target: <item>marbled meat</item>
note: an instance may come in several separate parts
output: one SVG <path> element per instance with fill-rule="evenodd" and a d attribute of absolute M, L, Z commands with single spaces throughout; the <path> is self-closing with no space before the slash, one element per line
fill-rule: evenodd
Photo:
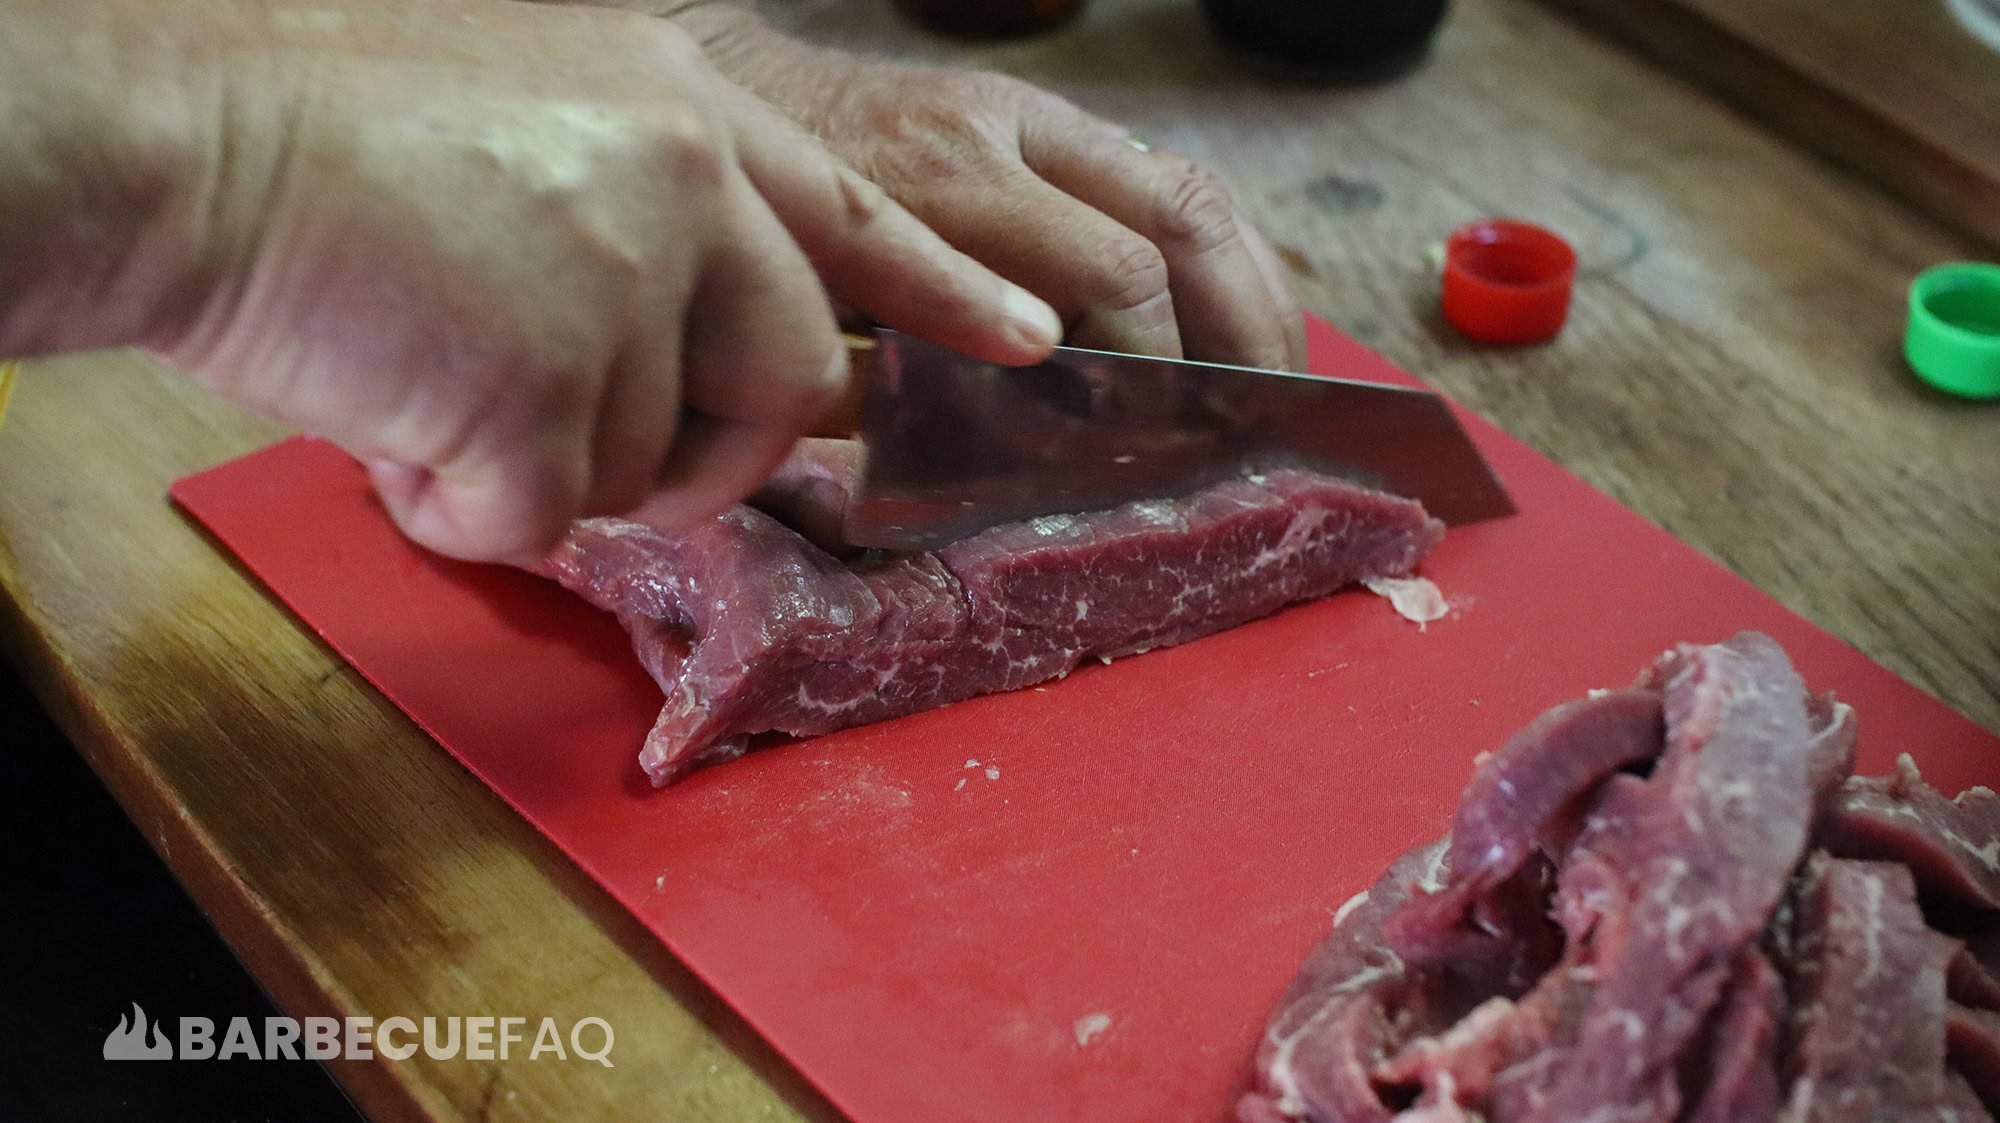
<path fill-rule="evenodd" d="M 1221 483 L 1185 499 L 1137 502 L 1103 513 L 1046 517 L 994 528 L 933 553 L 837 560 L 758 509 L 740 506 L 692 528 L 669 532 L 615 518 L 580 521 L 546 565 L 546 572 L 600 608 L 616 613 L 667 701 L 641 752 L 641 765 L 658 785 L 700 765 L 739 755 L 755 733 L 821 734 L 1062 677 L 1090 657 L 1111 658 L 1196 639 L 1366 579 L 1410 573 L 1445 530 L 1414 502 L 1310 473 L 1284 469 Z"/>
<path fill-rule="evenodd" d="M 1282 1001 L 1257 1052 L 1255 1085 L 1237 1106 L 1240 1123 L 1885 1123 L 1902 1120 L 1989 1123 L 2000 1108 L 2000 990 L 1993 953 L 2000 940 L 2000 799 L 1979 787 L 1948 800 L 1923 781 L 1906 755 L 1894 777 L 1850 779 L 1857 731 L 1852 708 L 1809 692 L 1775 642 L 1748 632 L 1720 645 L 1677 647 L 1626 690 L 1600 691 L 1552 710 L 1477 765 L 1448 836 L 1400 859 L 1359 905 L 1346 909 Z"/>

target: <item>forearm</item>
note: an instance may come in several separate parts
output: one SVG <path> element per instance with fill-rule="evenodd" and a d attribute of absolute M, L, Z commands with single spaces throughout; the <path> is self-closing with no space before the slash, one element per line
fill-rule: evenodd
<path fill-rule="evenodd" d="M 0 0 L 0 164 L 0 355 L 21 355 L 140 342 L 155 328 L 168 294 L 184 283 L 195 264 L 192 213 L 200 208 L 203 128 L 192 108 L 187 76 L 203 68 L 194 38 L 175 28 L 186 20 L 184 11 L 117 2 L 76 3 L 65 0 Z"/>

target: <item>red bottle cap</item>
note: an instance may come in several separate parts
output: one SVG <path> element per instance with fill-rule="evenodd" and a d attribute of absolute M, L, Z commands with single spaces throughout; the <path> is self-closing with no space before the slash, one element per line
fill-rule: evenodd
<path fill-rule="evenodd" d="M 1560 331 L 1566 319 L 1576 267 L 1575 252 L 1561 237 L 1539 226 L 1508 219 L 1491 219 L 1472 223 L 1455 230 L 1447 241 L 1442 290 L 1442 307 L 1447 320 L 1470 340 L 1495 344 L 1526 344 L 1550 340 Z"/>

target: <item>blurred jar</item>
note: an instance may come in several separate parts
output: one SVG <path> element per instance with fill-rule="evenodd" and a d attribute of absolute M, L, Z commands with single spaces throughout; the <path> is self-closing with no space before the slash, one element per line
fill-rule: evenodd
<path fill-rule="evenodd" d="M 1445 14 L 1449 0 L 1201 0 L 1213 30 L 1225 43 L 1292 68 L 1328 78 L 1361 80 L 1398 73 L 1421 59 Z"/>
<path fill-rule="evenodd" d="M 1049 30 L 1072 18 L 1083 6 L 1083 0 L 895 0 L 896 7 L 908 18 L 929 29 L 956 36 L 985 39 L 1021 36 Z"/>

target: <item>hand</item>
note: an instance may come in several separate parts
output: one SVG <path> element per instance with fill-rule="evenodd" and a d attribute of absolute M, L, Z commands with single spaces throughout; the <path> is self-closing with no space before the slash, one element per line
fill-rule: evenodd
<path fill-rule="evenodd" d="M 810 438 L 799 441 L 749 500 L 831 554 L 840 556 L 857 552 L 857 548 L 844 540 L 844 520 L 849 502 L 861 482 L 865 451 L 858 440 Z"/>
<path fill-rule="evenodd" d="M 371 463 L 377 490 L 398 522 L 417 542 L 463 559 L 535 559 L 578 515 L 634 511 L 663 524 L 710 514 L 752 490 L 835 398 L 847 362 L 828 299 L 999 362 L 1040 359 L 1060 330 L 1050 309 L 958 253 L 783 118 L 720 76 L 673 24 L 624 13 L 491 2 L 410 4 L 380 0 L 325 8 L 190 6 L 185 46 L 206 56 L 190 83 L 196 166 L 143 244 L 196 247 L 152 308 L 140 342 L 227 397 L 330 437 Z"/>
<path fill-rule="evenodd" d="M 1073 345 L 1255 366 L 1303 369 L 1306 357 L 1301 311 L 1274 253 L 1244 218 L 1217 177 L 1184 157 L 1134 144 L 1128 132 L 1028 84 L 1001 74 L 889 64 L 795 44 L 723 4 L 689 8 L 681 17 L 709 40 L 710 53 L 731 76 L 784 109 L 951 243 L 1050 302 L 1063 317 Z"/>

